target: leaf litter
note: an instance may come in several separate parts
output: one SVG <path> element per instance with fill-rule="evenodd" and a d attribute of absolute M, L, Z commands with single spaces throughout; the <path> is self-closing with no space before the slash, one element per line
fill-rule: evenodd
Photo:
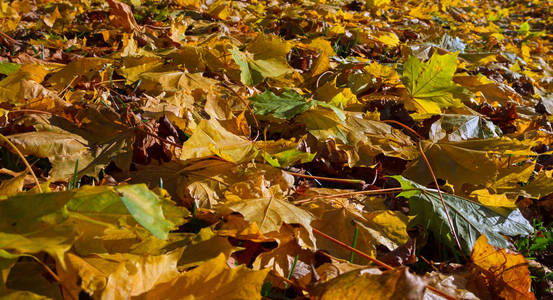
<path fill-rule="evenodd" d="M 36 1 L 0 1 L 0 297 L 40 299 L 120 299 L 308 298 L 419 299 L 487 298 L 520 299 L 551 297 L 550 263 L 553 249 L 546 245 L 535 259 L 519 254 L 521 241 L 545 239 L 550 233 L 535 229 L 538 222 L 549 224 L 553 192 L 552 125 L 553 91 L 551 2 L 545 1 L 470 1 L 406 2 L 385 0 L 357 1 L 207 1 L 201 0 L 143 1 Z"/>

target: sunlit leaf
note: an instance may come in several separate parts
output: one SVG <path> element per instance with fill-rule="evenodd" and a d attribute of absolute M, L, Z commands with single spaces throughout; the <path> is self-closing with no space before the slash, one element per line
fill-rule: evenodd
<path fill-rule="evenodd" d="M 409 272 L 407 268 L 401 268 L 384 272 L 374 268 L 372 269 L 355 270 L 337 277 L 318 286 L 314 289 L 313 294 L 319 299 L 332 299 L 343 298 L 352 299 L 356 298 L 371 299 L 422 299 L 427 281 L 417 275 Z"/>
<path fill-rule="evenodd" d="M 483 234 L 487 237 L 492 245 L 503 248 L 510 247 L 510 242 L 503 236 L 526 236 L 534 232 L 533 228 L 517 208 L 506 214 L 502 215 L 483 205 L 451 194 L 442 193 L 444 202 L 448 210 L 452 223 L 464 249 L 467 253 L 471 251 L 479 236 Z M 398 195 L 408 198 L 411 211 L 415 216 L 412 224 L 419 224 L 430 230 L 445 243 L 453 247 L 454 243 L 453 236 L 450 231 L 448 219 L 437 191 L 420 185 L 400 176 L 393 176 L 401 185 L 402 189 L 407 190 Z"/>
<path fill-rule="evenodd" d="M 402 80 L 407 89 L 409 96 L 406 103 L 410 108 L 414 109 L 421 114 L 437 114 L 441 113 L 441 108 L 446 108 L 452 106 L 461 106 L 460 101 L 452 94 L 459 89 L 452 81 L 453 75 L 457 67 L 457 54 L 452 53 L 443 55 L 434 54 L 428 62 L 422 62 L 414 56 L 409 57 L 403 66 L 403 71 Z"/>
<path fill-rule="evenodd" d="M 225 256 L 222 254 L 217 257 L 202 264 L 193 270 L 189 271 L 170 281 L 156 285 L 153 289 L 143 294 L 136 297 L 135 299 L 181 299 L 185 298 L 194 299 L 213 299 L 233 295 L 233 299 L 261 299 L 261 286 L 270 269 L 266 269 L 258 271 L 253 271 L 243 266 L 232 268 L 227 267 Z"/>
<path fill-rule="evenodd" d="M 481 289 L 480 292 L 482 296 L 487 295 L 493 295 L 501 297 L 505 299 L 535 299 L 535 295 L 531 292 L 531 279 L 526 260 L 521 254 L 514 253 L 507 249 L 502 249 L 498 250 L 488 243 L 488 239 L 483 235 L 477 239 L 471 254 L 471 258 L 473 265 L 471 269 L 472 276 L 472 282 Z"/>

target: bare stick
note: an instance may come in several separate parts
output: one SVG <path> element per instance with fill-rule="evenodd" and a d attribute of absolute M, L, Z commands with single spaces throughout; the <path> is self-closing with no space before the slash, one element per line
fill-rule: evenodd
<path fill-rule="evenodd" d="M 289 171 L 283 171 L 293 176 L 310 179 L 315 179 L 324 181 L 335 182 L 343 183 L 356 184 L 361 184 L 361 185 L 365 184 L 365 181 L 358 179 L 352 179 L 334 178 L 318 176 L 308 175 L 298 173 Z"/>
<path fill-rule="evenodd" d="M 395 193 L 397 192 L 404 191 L 402 188 L 398 187 L 397 188 L 379 189 L 375 190 L 359 191 L 351 192 L 336 194 L 321 196 L 317 196 L 305 199 L 302 199 L 294 202 L 295 204 L 307 202 L 317 199 L 331 198 L 342 197 L 347 197 L 357 195 L 379 194 Z"/>
<path fill-rule="evenodd" d="M 43 193 L 40 183 L 34 172 L 32 168 L 24 156 L 19 150 L 8 138 L 1 134 L 0 133 L 0 138 L 3 140 L 14 149 L 14 150 L 26 166 L 28 171 L 30 172 L 35 182 L 40 193 Z"/>
<path fill-rule="evenodd" d="M 388 270 L 392 270 L 395 269 L 391 266 L 379 260 L 374 258 L 367 254 L 348 245 L 314 228 L 312 228 L 313 233 L 314 233 L 340 246 L 359 255 L 384 268 Z"/>
<path fill-rule="evenodd" d="M 421 154 L 424 159 L 427 166 L 430 172 L 437 190 L 443 207 L 447 218 L 450 229 L 453 235 L 457 245 L 462 254 L 463 250 L 461 246 L 455 229 L 453 226 L 452 220 L 451 220 L 448 209 L 443 198 L 440 188 L 433 170 L 430 164 L 428 159 L 424 153 L 421 142 L 418 143 L 419 150 Z"/>

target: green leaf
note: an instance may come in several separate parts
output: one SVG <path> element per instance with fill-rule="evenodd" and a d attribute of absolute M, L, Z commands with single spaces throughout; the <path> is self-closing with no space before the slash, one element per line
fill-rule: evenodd
<path fill-rule="evenodd" d="M 0 63 L 0 74 L 7 75 L 9 75 L 14 72 L 18 70 L 21 66 L 22 65 L 15 63 L 4 62 Z"/>
<path fill-rule="evenodd" d="M 306 101 L 306 99 L 299 94 L 291 90 L 286 90 L 278 96 L 271 91 L 267 90 L 260 94 L 256 95 L 250 98 L 250 100 L 254 107 L 254 113 L 262 115 L 272 114 L 273 117 L 281 119 L 290 119 L 297 115 L 306 111 L 315 104 Z"/>
<path fill-rule="evenodd" d="M 77 192 L 67 204 L 70 216 L 78 218 L 77 214 L 88 217 L 90 221 L 103 222 L 117 224 L 118 218 L 131 214 L 134 219 L 148 230 L 155 236 L 161 239 L 167 239 L 168 233 L 173 224 L 165 219 L 162 209 L 162 204 L 158 196 L 147 188 L 145 184 L 138 184 L 134 185 L 126 185 L 113 188 L 101 186 L 97 187 L 84 187 Z M 109 220 L 108 216 L 114 216 L 117 218 Z M 97 216 L 103 216 L 101 219 Z"/>
<path fill-rule="evenodd" d="M 233 58 L 238 65 L 240 69 L 241 73 L 241 82 L 246 85 L 253 85 L 262 81 L 262 78 L 254 80 L 251 73 L 249 68 L 248 59 L 245 54 L 241 52 L 235 47 L 234 47 L 229 50 L 232 55 Z"/>
<path fill-rule="evenodd" d="M 241 74 L 241 82 L 247 85 L 255 85 L 261 82 L 266 78 L 276 78 L 293 72 L 293 69 L 288 65 L 286 57 L 292 46 L 288 42 L 282 41 L 278 36 L 261 34 L 257 38 L 248 44 L 244 52 L 239 51 L 236 47 L 230 49 L 233 58 L 240 68 Z"/>
<path fill-rule="evenodd" d="M 48 253 L 55 258 L 62 261 L 64 253 L 69 250 L 76 237 L 76 233 L 71 225 L 65 221 L 67 217 L 64 207 L 66 203 L 74 193 L 72 192 L 60 192 L 56 193 L 34 194 L 22 194 L 14 196 L 0 202 L 0 249 L 7 250 L 14 253 L 36 253 L 44 251 Z"/>
<path fill-rule="evenodd" d="M 520 33 L 525 34 L 529 32 L 530 30 L 530 26 L 528 22 L 527 21 L 523 23 L 522 23 L 519 28 L 518 31 Z"/>
<path fill-rule="evenodd" d="M 305 163 L 309 162 L 313 160 L 316 154 L 312 153 L 303 152 L 296 149 L 290 149 L 272 155 L 272 157 L 269 153 L 265 152 L 262 153 L 263 158 L 273 167 L 282 167 L 294 165 L 296 163 Z"/>
<path fill-rule="evenodd" d="M 335 106 L 321 101 L 314 100 L 308 101 L 301 95 L 291 90 L 285 89 L 283 93 L 277 95 L 272 92 L 267 90 L 260 94 L 251 97 L 250 100 L 254 107 L 254 111 L 256 114 L 263 115 L 271 114 L 273 117 L 281 119 L 290 119 L 297 115 L 302 113 L 315 106 L 320 106 L 331 109 L 341 120 L 345 120 L 345 115 L 343 111 Z"/>
<path fill-rule="evenodd" d="M 173 224 L 165 219 L 159 197 L 147 188 L 145 184 L 139 184 L 137 185 L 128 185 L 116 187 L 116 191 L 121 195 L 121 200 L 136 220 L 136 221 L 147 229 L 155 236 L 161 239 L 167 239 L 169 231 L 173 225 Z"/>
<path fill-rule="evenodd" d="M 476 241 L 481 234 L 486 235 L 490 244 L 502 248 L 510 247 L 510 242 L 503 236 L 526 236 L 534 232 L 533 227 L 522 215 L 518 208 L 504 215 L 498 213 L 485 206 L 460 197 L 442 192 L 443 199 L 447 207 L 451 220 L 462 245 L 466 253 L 470 253 Z M 409 190 L 398 195 L 408 198 L 411 211 L 416 215 L 411 224 L 420 224 L 431 230 L 435 236 L 450 246 L 455 246 L 443 206 L 437 191 L 420 185 L 401 176 L 391 176 L 401 184 L 402 189 Z"/>
<path fill-rule="evenodd" d="M 456 69 L 457 63 L 457 53 L 450 53 L 444 55 L 434 54 L 428 62 L 423 62 L 411 55 L 404 64 L 403 71 L 402 81 L 407 89 L 409 96 L 407 100 L 407 105 L 408 109 L 416 109 L 417 112 L 423 114 L 437 114 L 441 113 L 441 108 L 446 108 L 452 106 L 462 106 L 460 100 L 455 98 L 453 93 L 459 91 L 460 87 L 453 83 L 452 79 Z"/>
<path fill-rule="evenodd" d="M 33 194 L 22 194 L 0 201 L 0 249 L 8 250 L 12 253 L 30 253 L 47 252 L 63 264 L 63 254 L 69 250 L 77 238 L 82 239 L 84 234 L 90 231 L 93 238 L 97 240 L 102 237 L 106 228 L 113 230 L 125 227 L 130 229 L 133 225 L 134 220 L 160 239 L 166 239 L 173 224 L 164 217 L 162 209 L 162 199 L 152 192 L 143 184 L 114 187 L 106 186 L 91 187 L 87 186 L 77 190 L 53 193 Z"/>

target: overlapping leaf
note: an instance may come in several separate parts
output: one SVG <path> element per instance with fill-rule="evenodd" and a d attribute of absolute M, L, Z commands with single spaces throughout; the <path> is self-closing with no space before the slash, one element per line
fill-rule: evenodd
<path fill-rule="evenodd" d="M 534 232 L 533 228 L 517 208 L 503 215 L 481 204 L 453 195 L 442 193 L 444 201 L 455 230 L 465 251 L 470 252 L 480 235 L 484 234 L 492 245 L 502 248 L 509 247 L 510 243 L 504 236 L 526 236 Z M 393 177 L 398 180 L 405 191 L 398 195 L 408 198 L 410 206 L 415 217 L 412 223 L 421 225 L 430 230 L 445 243 L 454 246 L 453 236 L 450 230 L 447 216 L 437 191 L 422 186 L 400 176 Z"/>

